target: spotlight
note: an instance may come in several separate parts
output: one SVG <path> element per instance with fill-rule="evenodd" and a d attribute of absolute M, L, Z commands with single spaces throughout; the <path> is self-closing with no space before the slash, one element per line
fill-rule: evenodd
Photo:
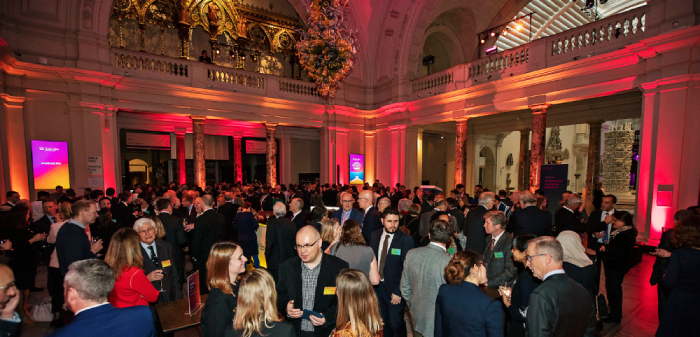
<path fill-rule="evenodd" d="M 508 31 L 509 30 L 505 29 L 502 34 L 503 36 L 507 36 L 508 32 Z"/>
<path fill-rule="evenodd" d="M 519 31 L 524 27 L 522 25 L 519 21 L 516 25 L 516 30 Z"/>
<path fill-rule="evenodd" d="M 481 44 L 484 44 L 485 42 L 486 41 L 482 38 L 480 41 Z"/>
<path fill-rule="evenodd" d="M 496 33 L 492 31 L 490 34 L 491 37 L 495 37 L 496 35 Z"/>
<path fill-rule="evenodd" d="M 216 50 L 216 54 L 219 55 L 220 54 L 220 50 L 218 47 Z"/>
<path fill-rule="evenodd" d="M 494 45 L 494 46 L 491 47 L 486 49 L 485 52 L 486 55 L 490 55 L 498 52 L 498 47 Z"/>

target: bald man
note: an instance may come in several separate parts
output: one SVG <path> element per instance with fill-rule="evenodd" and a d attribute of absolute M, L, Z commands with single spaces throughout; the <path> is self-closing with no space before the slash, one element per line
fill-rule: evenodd
<path fill-rule="evenodd" d="M 193 264 L 196 270 L 199 270 L 200 290 L 201 294 L 207 294 L 206 279 L 207 272 L 206 265 L 209 255 L 209 251 L 214 243 L 224 239 L 226 222 L 224 215 L 220 214 L 213 210 L 214 200 L 212 196 L 207 194 L 202 197 L 195 200 L 195 207 L 199 214 L 194 223 L 192 238 L 192 243 L 190 247 L 190 256 L 194 259 Z"/>
<path fill-rule="evenodd" d="M 319 232 L 312 226 L 306 226 L 297 231 L 295 247 L 298 255 L 288 259 L 280 264 L 278 280 L 276 286 L 278 297 L 277 305 L 279 310 L 286 315 L 288 320 L 293 323 L 299 337 L 326 337 L 334 330 L 337 313 L 337 301 L 335 280 L 341 270 L 349 267 L 348 263 L 341 259 L 322 252 Z M 307 319 L 302 318 L 304 309 L 313 311 L 322 315 L 323 317 L 312 315 Z"/>
<path fill-rule="evenodd" d="M 371 242 L 371 237 L 373 232 L 384 227 L 382 226 L 381 215 L 378 210 L 374 206 L 374 193 L 369 190 L 363 190 L 358 197 L 358 204 L 364 211 L 364 216 L 361 224 L 362 228 L 362 235 L 367 243 Z"/>

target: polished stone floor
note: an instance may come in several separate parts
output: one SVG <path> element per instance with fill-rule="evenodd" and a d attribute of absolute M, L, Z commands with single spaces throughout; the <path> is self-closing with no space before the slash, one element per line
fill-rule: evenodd
<path fill-rule="evenodd" d="M 625 277 L 623 284 L 624 299 L 623 304 L 623 319 L 620 325 L 604 324 L 601 330 L 596 331 L 597 336 L 623 336 L 638 337 L 653 336 L 659 324 L 657 312 L 657 295 L 655 287 L 650 286 L 649 279 L 655 257 L 645 254 L 641 263 L 632 269 Z M 22 337 L 39 337 L 48 335 L 52 330 L 47 323 L 36 323 L 36 324 L 23 327 Z M 37 287 L 45 288 L 46 282 L 46 267 L 38 269 L 37 282 Z M 200 336 L 199 328 L 176 332 L 174 337 L 188 337 Z M 48 294 L 46 290 L 36 293 L 31 293 L 30 304 L 40 303 Z M 605 284 L 602 278 L 600 284 Z M 605 292 L 604 285 L 601 291 Z"/>

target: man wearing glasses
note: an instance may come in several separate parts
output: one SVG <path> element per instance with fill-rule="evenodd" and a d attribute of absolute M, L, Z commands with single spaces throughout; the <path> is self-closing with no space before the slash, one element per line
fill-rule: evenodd
<path fill-rule="evenodd" d="M 14 283 L 14 276 L 12 270 L 6 265 L 0 263 L 0 333 L 3 336 L 19 336 L 21 324 L 21 318 L 15 311 L 16 308 L 19 302 L 19 293 Z"/>
<path fill-rule="evenodd" d="M 356 220 L 361 225 L 363 218 L 363 214 L 359 210 L 352 208 L 355 201 L 351 193 L 343 192 L 341 195 L 341 204 L 342 208 L 332 213 L 331 218 L 338 219 L 342 228 L 344 222 L 350 219 Z"/>
<path fill-rule="evenodd" d="M 542 284 L 534 290 L 530 297 L 530 302 L 527 309 L 526 324 L 530 336 L 594 336 L 595 318 L 595 312 L 590 294 L 585 288 L 565 274 L 563 267 L 563 250 L 561 244 L 553 237 L 546 236 L 534 239 L 528 243 L 526 266 L 532 270 L 534 276 L 542 280 Z"/>
<path fill-rule="evenodd" d="M 297 232 L 295 246 L 298 256 L 290 258 L 280 264 L 278 279 L 276 286 L 278 296 L 277 305 L 280 312 L 285 313 L 287 317 L 294 325 L 299 337 L 327 337 L 335 327 L 337 312 L 337 302 L 335 282 L 337 276 L 342 269 L 349 268 L 349 264 L 343 260 L 334 256 L 323 254 L 321 247 L 320 233 L 312 226 L 305 226 Z M 310 309 L 314 313 L 309 313 Z"/>

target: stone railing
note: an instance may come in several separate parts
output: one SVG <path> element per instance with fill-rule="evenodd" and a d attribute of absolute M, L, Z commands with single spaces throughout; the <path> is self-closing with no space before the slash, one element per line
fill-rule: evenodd
<path fill-rule="evenodd" d="M 500 71 L 504 71 L 516 67 L 521 66 L 529 62 L 530 52 L 530 44 L 525 45 L 495 54 L 488 58 L 483 58 L 469 64 L 469 78 L 472 78 Z"/>
<path fill-rule="evenodd" d="M 292 81 L 279 80 L 279 91 L 281 92 L 317 97 L 321 96 L 315 84 L 306 82 L 297 81 L 291 82 Z"/>
<path fill-rule="evenodd" d="M 156 56 L 142 53 L 140 54 L 130 51 L 119 50 L 114 53 L 114 66 L 118 68 L 143 71 L 148 71 L 161 74 L 185 77 L 189 77 L 188 70 L 189 61 Z"/>
<path fill-rule="evenodd" d="M 265 82 L 266 75 L 222 67 L 209 66 L 207 69 L 207 79 L 211 81 L 234 85 L 235 86 L 240 86 L 259 89 L 265 89 Z"/>
<path fill-rule="evenodd" d="M 450 68 L 450 69 L 420 78 L 416 80 L 411 83 L 413 93 L 421 92 L 427 90 L 441 87 L 445 86 L 454 82 L 454 69 Z"/>

